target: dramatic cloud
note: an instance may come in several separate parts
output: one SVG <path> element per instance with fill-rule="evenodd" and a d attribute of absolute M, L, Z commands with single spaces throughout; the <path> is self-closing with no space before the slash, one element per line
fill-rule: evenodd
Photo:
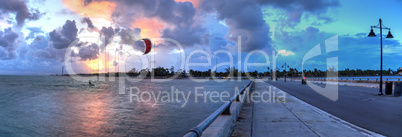
<path fill-rule="evenodd" d="M 56 49 L 52 47 L 49 46 L 42 50 L 39 50 L 35 51 L 35 56 L 47 59 L 57 60 L 55 61 L 63 62 L 64 60 L 65 53 L 65 49 Z"/>
<path fill-rule="evenodd" d="M 21 26 L 23 25 L 26 19 L 31 20 L 38 20 L 39 18 L 42 14 L 37 10 L 31 10 L 31 12 L 29 11 L 25 1 L 19 0 L 0 0 L 0 11 L 2 11 L 2 13 L 15 13 L 16 15 L 15 19 L 16 19 L 18 25 Z"/>
<path fill-rule="evenodd" d="M 185 46 L 190 46 L 196 44 L 202 44 L 203 40 L 204 30 L 200 28 L 194 28 L 188 27 L 190 28 L 184 28 L 186 29 L 181 28 L 169 29 L 165 29 L 163 32 L 163 38 L 169 38 L 173 39 L 177 41 L 181 44 Z"/>
<path fill-rule="evenodd" d="M 86 6 L 92 2 L 92 0 L 84 0 L 84 5 Z"/>
<path fill-rule="evenodd" d="M 127 28 L 140 28 L 144 30 L 144 31 L 141 32 L 141 36 L 143 37 L 152 38 L 161 37 L 161 31 L 166 28 L 167 24 L 160 20 L 153 18 L 148 18 L 142 17 L 144 18 L 139 18 L 135 20 L 135 22 L 130 23 L 129 27 Z M 126 24 L 117 23 L 123 26 Z"/>
<path fill-rule="evenodd" d="M 299 22 L 303 12 L 318 13 L 326 12 L 328 7 L 339 6 L 338 0 L 315 0 L 311 1 L 305 0 L 297 1 L 299 0 L 225 0 L 221 1 L 207 0 L 198 1 L 190 0 L 149 0 L 145 1 L 139 0 L 82 0 L 80 1 L 74 0 L 70 2 L 64 1 L 67 7 L 74 5 L 80 5 L 84 8 L 88 8 L 92 9 L 103 4 L 107 5 L 104 10 L 107 13 L 113 12 L 109 15 L 112 21 L 123 28 L 141 28 L 141 37 L 158 37 L 171 38 L 176 40 L 185 46 L 189 46 L 197 44 L 207 44 L 208 39 L 205 37 L 208 33 L 205 28 L 201 27 L 202 21 L 201 17 L 203 13 L 217 14 L 217 19 L 225 22 L 229 29 L 225 38 L 233 43 L 237 43 L 238 36 L 242 37 L 242 47 L 245 52 L 257 49 L 270 49 L 272 42 L 270 38 L 269 25 L 264 21 L 261 6 L 266 5 L 272 6 L 286 10 L 287 14 L 287 18 L 285 23 L 291 26 Z M 110 43 L 110 38 L 117 33 L 113 29 L 104 27 L 101 32 L 106 38 L 106 45 Z M 81 14 L 87 14 L 84 10 L 73 8 L 69 8 Z M 84 21 L 90 26 L 89 19 Z M 328 20 L 331 18 L 319 17 Z"/>
<path fill-rule="evenodd" d="M 33 42 L 29 45 L 30 48 L 34 50 L 42 49 L 46 49 L 44 48 L 48 47 L 48 39 L 45 38 L 47 37 L 41 36 L 37 36 Z"/>
<path fill-rule="evenodd" d="M 104 0 L 62 0 L 64 6 L 75 13 L 76 13 L 82 16 L 94 18 L 100 18 L 105 19 L 109 21 L 111 21 L 111 16 L 116 6 L 116 4 L 112 2 Z"/>
<path fill-rule="evenodd" d="M 4 47 L 5 48 L 9 48 L 13 47 L 16 39 L 18 38 L 18 34 L 14 32 L 13 32 L 11 28 L 8 28 L 3 31 L 0 31 L 0 46 Z"/>
<path fill-rule="evenodd" d="M 15 54 L 14 52 L 16 44 L 15 46 L 15 44 L 17 39 L 19 35 L 10 28 L 8 28 L 3 31 L 0 30 L 0 51 L 0 59 L 11 59 L 15 58 Z"/>
<path fill-rule="evenodd" d="M 229 28 L 229 31 L 225 37 L 233 42 L 237 42 L 238 36 L 241 36 L 242 43 L 242 47 L 243 51 L 250 51 L 258 49 L 262 49 L 270 46 L 271 40 L 269 36 L 269 28 L 263 19 L 261 8 L 259 4 L 255 1 L 239 0 L 221 0 L 217 1 L 213 0 L 204 0 L 201 6 L 204 11 L 213 13 L 216 11 L 218 15 L 217 19 L 224 21 Z"/>
<path fill-rule="evenodd" d="M 337 6 L 339 5 L 339 0 L 257 0 L 257 2 L 263 5 L 273 5 L 277 7 L 283 8 L 287 10 L 300 10 L 312 12 L 324 12 L 326 11 L 328 7 Z"/>
<path fill-rule="evenodd" d="M 84 17 L 86 18 L 83 18 L 81 22 L 84 23 L 86 23 L 89 29 L 94 29 L 95 27 L 89 17 Z"/>
<path fill-rule="evenodd" d="M 174 1 L 181 2 L 191 2 L 195 8 L 198 8 L 200 4 L 202 1 L 203 0 L 176 0 Z"/>
<path fill-rule="evenodd" d="M 57 62 L 61 62 L 65 60 L 64 59 L 65 49 L 56 49 L 50 44 L 51 42 L 46 37 L 42 36 L 38 36 L 38 39 L 42 39 L 40 40 L 36 40 L 34 41 L 29 45 L 28 46 L 30 49 L 28 56 L 32 56 L 38 59 L 39 60 L 53 60 Z"/>
<path fill-rule="evenodd" d="M 123 0 L 121 1 L 116 1 L 117 7 L 112 16 L 114 21 L 118 24 L 124 27 L 129 28 L 141 28 L 141 36 L 150 38 L 154 37 L 158 37 L 171 38 L 176 40 L 185 46 L 191 46 L 195 44 L 201 44 L 203 41 L 203 35 L 207 32 L 200 26 L 201 22 L 197 21 L 196 10 L 190 2 L 176 2 L 173 0 L 149 0 L 145 1 L 135 0 Z M 137 10 L 130 10 L 135 9 Z"/>
<path fill-rule="evenodd" d="M 76 40 L 77 36 L 78 29 L 77 29 L 75 20 L 72 21 L 68 20 L 67 20 L 65 24 L 60 28 L 56 29 L 49 33 L 50 39 L 55 49 L 63 49 L 67 47 L 75 40 Z"/>
<path fill-rule="evenodd" d="M 43 33 L 42 29 L 39 27 L 28 27 L 30 28 L 26 28 L 30 31 L 28 36 L 24 38 L 27 39 L 31 39 L 35 38 L 35 39 L 39 37 L 35 36 L 39 33 Z"/>
<path fill-rule="evenodd" d="M 98 58 L 99 50 L 99 46 L 97 44 L 93 43 L 93 44 L 86 46 L 80 48 L 79 51 L 78 56 L 79 56 L 81 61 L 90 60 L 92 60 Z"/>
<path fill-rule="evenodd" d="M 118 35 L 119 35 L 121 39 L 120 44 L 134 45 L 135 41 L 139 40 L 141 37 L 140 38 L 141 29 L 137 28 L 133 29 L 135 30 L 128 29 L 124 29 L 120 31 Z"/>
<path fill-rule="evenodd" d="M 336 34 L 329 34 L 322 32 L 318 29 L 313 27 L 309 27 L 303 30 L 295 31 L 290 32 L 279 29 L 274 32 L 276 46 L 276 50 L 284 50 L 293 51 L 297 53 L 301 53 L 303 54 L 311 48 L 316 45 L 319 44 L 326 39 L 327 39 L 335 35 Z"/>
<path fill-rule="evenodd" d="M 104 45 L 105 44 L 106 47 L 111 41 L 111 40 L 116 33 L 120 31 L 120 29 L 115 29 L 111 27 L 102 27 L 101 31 L 100 32 L 103 37 L 104 35 L 105 41 Z"/>
<path fill-rule="evenodd" d="M 256 0 L 259 4 L 263 5 L 274 6 L 272 7 L 283 9 L 286 13 L 286 19 L 280 19 L 284 21 L 284 23 L 280 25 L 292 27 L 300 23 L 303 13 L 310 13 L 315 16 L 320 20 L 323 20 L 325 24 L 326 23 L 331 22 L 332 18 L 329 17 L 322 14 L 323 13 L 327 12 L 328 8 L 333 7 L 339 6 L 339 0 Z M 315 22 L 316 26 L 317 25 L 321 23 Z"/>

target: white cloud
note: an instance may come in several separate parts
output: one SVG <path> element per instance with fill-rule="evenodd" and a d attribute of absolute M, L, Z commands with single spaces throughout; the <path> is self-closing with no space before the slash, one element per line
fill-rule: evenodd
<path fill-rule="evenodd" d="M 278 50 L 278 53 L 284 56 L 287 56 L 294 55 L 296 54 L 291 51 L 282 50 Z"/>
<path fill-rule="evenodd" d="M 384 47 L 384 51 L 382 51 L 386 54 L 391 54 L 402 55 L 402 46 L 395 46 L 385 45 Z"/>

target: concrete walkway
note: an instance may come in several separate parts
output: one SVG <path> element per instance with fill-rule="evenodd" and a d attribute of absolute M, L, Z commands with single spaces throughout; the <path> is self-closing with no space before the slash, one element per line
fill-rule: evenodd
<path fill-rule="evenodd" d="M 244 105 L 237 122 L 234 130 L 232 136 L 264 137 L 269 136 L 310 136 L 357 136 L 355 137 L 364 136 L 382 136 L 382 135 L 363 129 L 340 119 L 300 100 L 266 83 L 256 82 L 253 92 L 251 92 L 250 99 L 254 101 L 248 102 Z"/>

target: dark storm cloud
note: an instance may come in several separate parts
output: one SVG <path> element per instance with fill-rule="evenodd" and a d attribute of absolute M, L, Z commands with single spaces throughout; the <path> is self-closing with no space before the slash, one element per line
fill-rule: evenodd
<path fill-rule="evenodd" d="M 94 29 L 95 27 L 89 17 L 84 17 L 86 18 L 83 18 L 81 22 L 84 23 L 86 23 L 87 24 L 89 29 Z"/>
<path fill-rule="evenodd" d="M 145 46 L 146 48 L 145 42 L 141 39 L 140 32 L 141 34 L 141 29 L 137 28 L 133 29 L 123 29 L 117 34 L 119 35 L 121 39 L 120 44 L 125 44 L 131 46 L 134 50 L 141 51 L 145 51 Z"/>
<path fill-rule="evenodd" d="M 4 29 L 4 31 L 1 31 L 0 29 L 0 59 L 4 60 L 13 59 L 16 57 L 15 50 L 16 42 L 19 35 L 10 28 L 6 28 L 8 29 Z"/>
<path fill-rule="evenodd" d="M 141 29 L 137 28 L 133 29 L 135 30 L 129 29 L 124 29 L 120 31 L 118 35 L 119 35 L 121 39 L 120 44 L 134 45 L 135 41 L 136 41 L 141 38 L 140 37 Z"/>
<path fill-rule="evenodd" d="M 183 24 L 186 22 L 190 22 L 191 23 L 193 19 L 192 19 L 195 13 L 195 9 L 190 2 L 176 2 L 173 0 L 145 0 L 147 1 L 141 0 L 123 0 L 115 2 L 122 8 L 117 8 L 113 15 L 116 17 L 122 16 L 122 21 L 128 21 L 129 24 L 137 18 L 128 16 L 133 15 L 143 14 L 144 17 L 150 17 L 148 18 L 156 17 L 168 23 Z M 130 10 L 134 8 L 138 10 Z"/>
<path fill-rule="evenodd" d="M 229 31 L 225 37 L 233 42 L 237 42 L 238 36 L 241 36 L 242 43 L 242 50 L 247 52 L 258 49 L 262 49 L 270 45 L 271 40 L 269 36 L 269 28 L 263 19 L 261 8 L 259 4 L 255 1 L 241 0 L 221 0 L 217 1 L 213 0 L 204 0 L 201 6 L 203 10 L 207 12 L 217 13 L 219 20 L 224 20 L 229 27 Z"/>
<path fill-rule="evenodd" d="M 137 26 L 132 26 L 133 22 L 146 18 L 154 18 L 163 23 L 167 23 L 169 27 L 159 30 L 162 36 L 161 37 L 174 39 L 185 46 L 190 46 L 196 44 L 207 44 L 208 40 L 206 36 L 207 33 L 205 29 L 199 26 L 202 14 L 207 13 L 217 14 L 217 19 L 225 22 L 229 28 L 229 32 L 227 33 L 225 38 L 236 44 L 238 36 L 241 36 L 243 51 L 249 51 L 257 49 L 271 48 L 270 30 L 268 24 L 264 21 L 261 9 L 261 5 L 271 5 L 275 7 L 286 9 L 288 18 L 284 24 L 297 24 L 304 12 L 318 13 L 326 11 L 330 7 L 339 5 L 338 0 L 315 0 L 311 1 L 305 0 L 218 0 L 203 0 L 200 5 L 199 10 L 196 10 L 190 2 L 176 2 L 173 0 L 108 0 L 114 2 L 118 5 L 112 15 L 113 21 L 119 25 L 126 28 L 131 28 Z M 110 37 L 116 34 L 109 28 L 103 27 L 104 32 L 106 40 L 106 45 L 110 43 Z M 89 1 L 85 0 L 84 3 L 89 3 L 93 0 Z M 331 19 L 325 18 L 329 21 Z"/>
<path fill-rule="evenodd" d="M 113 36 L 117 33 L 115 29 L 111 27 L 102 27 L 102 29 L 100 31 L 101 35 L 103 35 L 105 39 L 105 42 L 104 43 L 106 47 L 110 42 Z"/>
<path fill-rule="evenodd" d="M 34 41 L 27 47 L 29 47 L 31 51 L 29 55 L 36 58 L 37 56 L 39 60 L 53 60 L 57 62 L 62 62 L 64 61 L 65 53 L 66 49 L 57 49 L 53 47 L 55 45 L 52 45 L 50 40 L 43 36 L 38 36 L 41 40 Z"/>
<path fill-rule="evenodd" d="M 31 10 L 30 16 L 27 18 L 30 20 L 38 20 L 41 16 L 45 14 L 46 13 L 42 13 L 37 9 L 33 9 L 35 10 Z"/>
<path fill-rule="evenodd" d="M 175 40 L 179 42 L 181 44 L 185 46 L 190 46 L 197 43 L 200 44 L 201 44 L 203 39 L 201 38 L 204 38 L 203 35 L 204 30 L 197 28 L 183 28 L 185 29 L 178 27 L 180 28 L 169 29 L 165 29 L 164 28 L 162 37 L 166 38 L 170 38 Z"/>
<path fill-rule="evenodd" d="M 183 2 L 176 2 L 173 0 L 162 0 L 158 1 L 160 5 L 155 14 L 152 15 L 159 17 L 164 21 L 168 23 L 175 24 L 179 24 L 177 25 L 184 26 L 191 25 L 193 22 L 193 18 L 195 14 L 196 11 L 195 10 L 191 3 L 187 2 L 181 3 Z"/>
<path fill-rule="evenodd" d="M 18 38 L 18 34 L 11 29 L 12 28 L 8 28 L 3 31 L 0 31 L 0 46 L 4 48 L 10 48 L 14 47 L 14 44 L 17 38 Z"/>
<path fill-rule="evenodd" d="M 52 43 L 54 48 L 59 49 L 63 49 L 67 47 L 75 40 L 76 40 L 77 36 L 78 29 L 77 29 L 75 20 L 72 21 L 68 20 L 67 20 L 65 24 L 61 27 L 63 28 L 56 29 L 52 31 L 49 33 L 50 39 L 50 40 Z"/>
<path fill-rule="evenodd" d="M 139 40 L 135 41 L 133 45 L 133 49 L 137 51 L 144 52 L 146 47 L 146 45 L 144 41 L 142 40 Z"/>
<path fill-rule="evenodd" d="M 79 50 L 78 56 L 79 56 L 81 61 L 90 60 L 92 60 L 98 58 L 99 50 L 99 46 L 97 44 L 93 43 L 93 44 L 86 46 L 81 47 Z"/>
<path fill-rule="evenodd" d="M 113 15 L 114 20 L 120 25 L 127 28 L 131 27 L 132 23 L 138 19 L 137 17 L 155 18 L 162 22 L 169 24 L 171 27 L 161 30 L 162 37 L 167 38 L 171 38 L 177 41 L 185 46 L 190 46 L 196 44 L 200 44 L 204 41 L 202 36 L 207 32 L 195 23 L 196 10 L 190 2 L 176 2 L 173 0 L 149 0 L 145 1 L 139 0 L 124 0 L 115 2 L 118 4 L 119 8 L 116 8 Z M 137 10 L 130 10 L 135 9 Z"/>
<path fill-rule="evenodd" d="M 162 31 L 162 37 L 167 38 L 171 38 L 177 41 L 184 46 L 190 46 L 196 44 L 202 44 L 204 40 L 203 41 L 203 37 L 206 32 L 201 26 L 196 25 L 194 20 L 196 11 L 191 3 L 187 2 L 162 1 L 159 3 L 167 6 L 161 6 L 158 10 L 155 15 L 161 19 L 166 22 L 174 25 L 175 27 L 171 28 L 167 28 Z"/>
<path fill-rule="evenodd" d="M 328 7 L 337 6 L 339 5 L 339 0 L 257 0 L 257 2 L 263 5 L 272 5 L 289 10 L 297 9 L 305 11 L 314 12 L 324 11 L 327 10 Z"/>
<path fill-rule="evenodd" d="M 84 4 L 85 6 L 91 3 L 93 1 L 91 0 L 84 0 Z"/>
<path fill-rule="evenodd" d="M 51 59 L 61 62 L 65 61 L 64 60 L 66 50 L 64 49 L 56 49 L 52 47 L 49 47 L 49 46 L 42 50 L 39 50 L 35 51 L 35 56 L 47 59 Z"/>
<path fill-rule="evenodd" d="M 125 28 L 139 27 L 137 26 L 132 26 L 133 22 L 145 18 L 151 19 L 154 18 L 163 23 L 166 23 L 171 27 L 160 30 L 162 37 L 167 38 L 171 38 L 179 42 L 185 46 L 190 46 L 196 44 L 203 44 L 203 42 L 208 41 L 203 36 L 206 34 L 205 29 L 201 29 L 200 24 L 197 25 L 195 20 L 196 16 L 196 11 L 191 2 L 176 2 L 172 0 L 109 0 L 107 1 L 111 1 L 117 4 L 116 8 L 112 15 L 112 18 L 114 22 Z M 112 31 L 112 27 L 104 27 L 101 29 L 101 33 L 105 36 L 106 40 L 105 45 L 110 44 L 110 38 L 116 34 L 116 30 Z M 83 0 L 84 4 L 88 4 L 94 0 Z M 106 1 L 104 0 L 97 0 L 100 1 Z"/>
<path fill-rule="evenodd" d="M 0 0 L 0 9 L 1 13 L 15 13 L 16 15 L 15 19 L 16 19 L 18 25 L 21 26 L 23 25 L 26 19 L 31 20 L 38 20 L 42 14 L 37 9 L 29 11 L 29 10 L 25 2 L 26 1 L 16 0 Z"/>

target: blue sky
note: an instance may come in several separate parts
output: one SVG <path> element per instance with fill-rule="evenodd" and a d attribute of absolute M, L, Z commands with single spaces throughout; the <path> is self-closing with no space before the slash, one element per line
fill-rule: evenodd
<path fill-rule="evenodd" d="M 219 63 L 224 63 L 230 60 L 227 54 L 220 53 L 215 55 L 216 51 L 229 51 L 233 60 L 233 65 L 245 70 L 244 64 L 246 56 L 255 51 L 261 51 L 267 53 L 269 60 L 269 64 L 265 66 L 246 68 L 250 70 L 266 71 L 266 67 L 279 67 L 286 62 L 291 67 L 301 70 L 303 59 L 310 50 L 320 44 L 321 54 L 308 60 L 304 63 L 303 69 L 319 69 L 323 70 L 337 64 L 332 62 L 327 62 L 327 58 L 338 57 L 337 69 L 371 69 L 378 70 L 380 66 L 380 49 L 379 30 L 375 29 L 377 37 L 367 37 L 371 26 L 378 24 L 378 19 L 382 18 L 384 25 L 390 28 L 395 39 L 383 39 L 384 55 L 384 69 L 390 69 L 395 70 L 402 66 L 402 19 L 398 16 L 402 11 L 402 0 L 388 0 L 380 2 L 372 0 L 234 0 L 215 1 L 211 0 L 160 0 L 138 1 L 122 0 L 118 1 L 110 0 L 64 0 L 58 1 L 54 0 L 16 0 L 12 1 L 0 0 L 0 75 L 30 75 L 55 74 L 60 72 L 65 60 L 70 61 L 75 72 L 80 73 L 88 73 L 112 71 L 127 71 L 134 67 L 139 69 L 148 67 L 149 60 L 145 62 L 139 60 L 150 59 L 154 54 L 156 66 L 179 69 L 181 65 L 181 53 L 185 54 L 186 60 L 192 52 L 198 52 L 188 59 L 190 63 L 207 63 L 209 58 L 197 51 L 203 51 L 211 57 L 211 65 L 190 67 L 191 69 L 206 70 L 214 67 L 216 59 Z M 149 38 L 153 40 L 154 48 L 150 55 L 142 55 L 143 46 L 138 40 L 142 38 Z M 265 61 L 265 57 L 261 54 L 254 54 L 249 57 L 249 62 L 259 63 Z M 161 39 L 165 38 L 173 39 L 182 45 L 183 51 L 172 43 Z M 326 44 L 337 47 L 336 51 L 326 53 L 327 48 Z M 69 48 L 73 49 L 70 58 L 66 58 L 66 52 Z M 227 65 L 222 65 L 217 71 L 223 71 Z M 389 30 L 383 30 L 384 38 Z M 338 40 L 328 41 L 330 37 Z M 72 46 L 73 41 L 79 43 Z M 241 50 L 237 51 L 239 45 L 241 45 Z M 241 42 L 237 41 L 240 35 Z"/>

